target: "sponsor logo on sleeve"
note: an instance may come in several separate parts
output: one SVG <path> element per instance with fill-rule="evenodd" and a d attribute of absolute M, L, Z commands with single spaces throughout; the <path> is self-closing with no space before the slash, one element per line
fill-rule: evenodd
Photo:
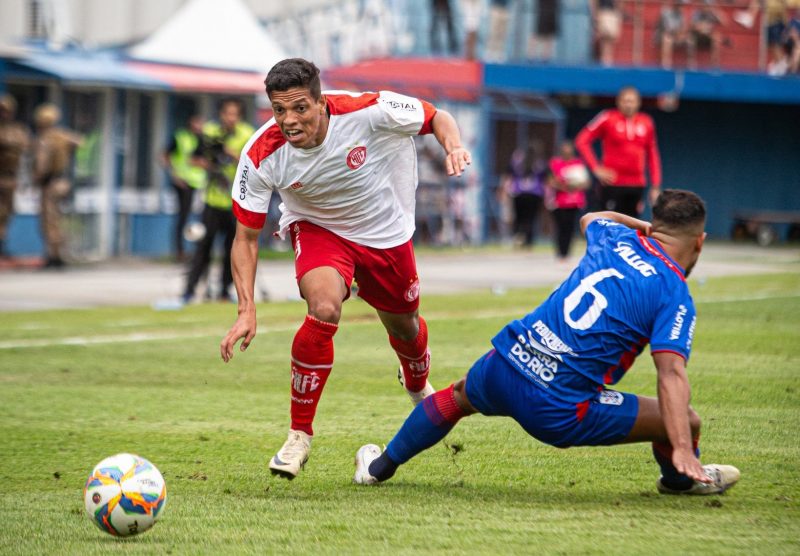
<path fill-rule="evenodd" d="M 680 336 L 688 310 L 685 305 L 681 304 L 676 312 L 670 334 L 670 340 L 677 340 Z"/>
<path fill-rule="evenodd" d="M 240 177 L 239 184 L 239 199 L 243 201 L 246 197 L 248 189 L 247 187 L 248 179 L 248 167 L 244 166 Z"/>
<path fill-rule="evenodd" d="M 686 347 L 687 350 L 691 350 L 695 330 L 696 320 L 696 315 L 692 319 L 688 332 Z"/>
<path fill-rule="evenodd" d="M 346 164 L 351 170 L 355 170 L 362 166 L 366 162 L 367 151 L 366 146 L 360 145 L 351 148 L 348 152 L 346 158 Z"/>
<path fill-rule="evenodd" d="M 405 99 L 398 99 L 388 98 L 382 97 L 380 100 L 385 106 L 392 110 L 405 111 L 410 112 L 414 112 L 418 110 L 419 106 L 416 104 Z"/>

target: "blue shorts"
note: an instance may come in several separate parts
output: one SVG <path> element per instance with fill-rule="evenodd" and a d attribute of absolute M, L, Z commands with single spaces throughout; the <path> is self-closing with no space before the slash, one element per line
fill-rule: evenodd
<path fill-rule="evenodd" d="M 481 413 L 488 416 L 508 416 L 517 421 L 530 435 L 543 442 L 561 448 L 576 446 L 609 445 L 618 443 L 629 435 L 638 414 L 639 403 L 637 395 L 606 390 L 597 393 L 584 402 L 578 403 L 564 401 L 554 397 L 518 372 L 501 356 L 492 350 L 476 361 L 466 377 L 466 395 L 471 404 Z"/>

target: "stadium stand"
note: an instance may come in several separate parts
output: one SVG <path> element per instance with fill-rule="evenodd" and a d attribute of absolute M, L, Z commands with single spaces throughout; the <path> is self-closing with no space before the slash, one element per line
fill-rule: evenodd
<path fill-rule="evenodd" d="M 615 65 L 630 66 L 660 66 L 660 51 L 656 38 L 661 8 L 672 3 L 662 0 L 625 0 L 621 2 L 623 17 L 622 33 L 616 47 Z M 733 13 L 748 7 L 746 2 L 727 3 L 713 2 L 712 7 L 723 14 L 726 20 L 721 27 L 723 42 L 720 54 L 720 69 L 740 71 L 760 71 L 765 49 L 762 45 L 760 17 L 750 29 L 734 23 Z M 687 20 L 694 10 L 709 5 L 702 0 L 690 0 L 683 4 Z M 674 64 L 676 68 L 687 67 L 687 53 L 685 48 L 679 48 L 675 50 Z M 711 63 L 708 51 L 699 50 L 697 57 L 698 68 L 709 68 Z"/>

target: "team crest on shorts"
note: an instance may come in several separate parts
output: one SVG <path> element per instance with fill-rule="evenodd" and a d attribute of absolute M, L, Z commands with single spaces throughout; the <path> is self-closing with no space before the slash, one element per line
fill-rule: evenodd
<path fill-rule="evenodd" d="M 419 279 L 415 279 L 406 291 L 404 297 L 406 301 L 411 302 L 415 301 L 419 297 L 420 287 Z"/>
<path fill-rule="evenodd" d="M 356 170 L 364 164 L 366 160 L 367 150 L 365 146 L 361 145 L 358 145 L 353 147 L 348 151 L 346 159 L 347 166 L 352 170 Z"/>
<path fill-rule="evenodd" d="M 619 392 L 611 390 L 605 390 L 600 393 L 598 401 L 602 404 L 609 405 L 621 406 L 624 400 L 624 396 Z"/>

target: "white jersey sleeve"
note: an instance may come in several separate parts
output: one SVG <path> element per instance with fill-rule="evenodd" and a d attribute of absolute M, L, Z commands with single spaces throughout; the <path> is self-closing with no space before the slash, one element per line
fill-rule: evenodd
<path fill-rule="evenodd" d="M 264 133 L 264 128 L 268 127 L 272 122 L 268 122 L 263 128 L 257 131 L 244 147 L 241 154 L 236 173 L 232 186 L 233 210 L 238 220 L 248 227 L 256 229 L 262 228 L 265 222 L 273 189 L 273 185 L 268 182 L 265 174 L 259 171 L 259 166 L 263 161 L 253 158 L 255 150 L 253 146 L 255 141 Z"/>
<path fill-rule="evenodd" d="M 423 134 L 432 132 L 432 121 L 437 110 L 428 102 L 412 97 L 389 91 L 380 91 L 376 104 L 369 109 L 370 125 L 374 131 L 387 131 L 407 135 Z"/>

